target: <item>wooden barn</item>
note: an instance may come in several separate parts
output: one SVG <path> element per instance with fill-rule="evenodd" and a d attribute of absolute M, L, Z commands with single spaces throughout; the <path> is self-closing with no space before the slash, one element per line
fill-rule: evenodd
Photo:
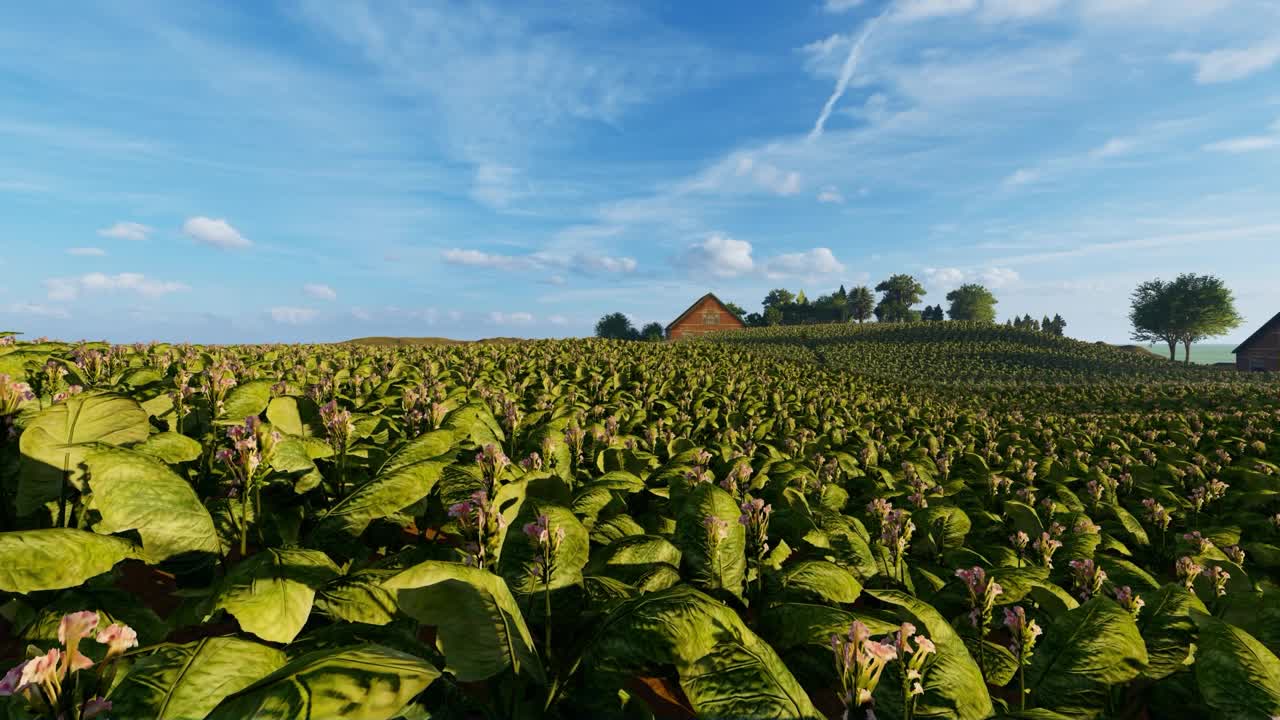
<path fill-rule="evenodd" d="M 1280 312 L 1262 326 L 1234 350 L 1237 370 L 1244 371 L 1280 371 Z"/>
<path fill-rule="evenodd" d="M 694 303 L 666 327 L 666 337 L 671 340 L 700 335 L 711 332 L 744 328 L 746 324 L 731 312 L 728 307 L 713 294 L 708 293 Z"/>

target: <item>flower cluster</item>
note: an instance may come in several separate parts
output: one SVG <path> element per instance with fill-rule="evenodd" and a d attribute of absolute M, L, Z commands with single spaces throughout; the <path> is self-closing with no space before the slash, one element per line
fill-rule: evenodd
<path fill-rule="evenodd" d="M 987 577 L 984 570 L 976 566 L 968 570 L 962 568 L 957 570 L 955 574 L 964 581 L 970 597 L 971 611 L 968 616 L 973 627 L 983 630 L 990 626 L 995 599 L 1003 593 L 1003 588 L 991 578 Z"/>
<path fill-rule="evenodd" d="M 1193 548 L 1196 553 L 1201 554 L 1208 549 L 1213 547 L 1213 542 L 1208 538 L 1203 537 L 1199 531 L 1192 531 L 1183 535 L 1183 539 Z"/>
<path fill-rule="evenodd" d="M 463 549 L 466 554 L 465 561 L 467 565 L 482 568 L 486 568 L 493 549 L 507 523 L 498 508 L 489 502 L 488 492 L 480 490 L 472 494 L 469 500 L 451 505 L 448 511 L 448 516 L 457 520 L 463 532 L 476 538 L 463 543 Z"/>
<path fill-rule="evenodd" d="M 753 470 L 750 464 L 746 462 L 741 462 L 734 467 L 720 484 L 723 489 L 736 498 L 739 497 L 740 491 L 748 486 L 752 476 Z"/>
<path fill-rule="evenodd" d="M 530 570 L 531 575 L 539 582 L 547 586 L 551 583 L 555 567 L 555 558 L 566 535 L 565 527 L 558 527 L 552 530 L 548 516 L 542 513 L 535 521 L 527 524 L 523 527 L 523 531 L 535 544 L 539 552 L 535 557 Z"/>
<path fill-rule="evenodd" d="M 1034 619 L 1028 620 L 1024 608 L 1020 606 L 1004 607 L 1004 624 L 1010 635 L 1008 647 L 1011 652 L 1020 662 L 1025 663 L 1031 658 L 1033 649 L 1038 637 L 1042 634 L 1042 630 Z"/>
<path fill-rule="evenodd" d="M 897 650 L 894 645 L 870 640 L 870 631 L 862 622 L 854 620 L 845 638 L 834 634 L 830 638 L 830 643 L 835 659 L 836 670 L 841 690 L 840 699 L 846 708 L 868 708 L 868 718 L 873 701 L 872 696 L 886 663 L 897 658 Z"/>
<path fill-rule="evenodd" d="M 10 376 L 0 373 L 0 438 L 11 439 L 16 436 L 17 432 L 12 423 L 12 418 L 24 403 L 34 401 L 36 397 L 27 384 L 10 380 Z"/>
<path fill-rule="evenodd" d="M 100 622 L 99 614 L 91 610 L 67 614 L 60 620 L 57 639 L 63 648 L 53 648 L 42 654 L 32 647 L 30 658 L 7 672 L 0 681 L 0 696 L 18 696 L 25 701 L 29 709 L 43 716 L 63 718 L 76 717 L 87 720 L 100 716 L 111 709 L 111 703 L 103 697 L 111 686 L 115 671 L 115 660 L 129 649 L 138 646 L 136 632 L 126 625 L 112 624 L 94 633 Z M 97 671 L 92 678 L 77 674 L 95 667 L 94 661 L 79 651 L 81 642 L 90 637 L 107 648 L 104 658 L 97 665 Z"/>
<path fill-rule="evenodd" d="M 1042 566 L 1049 569 L 1053 568 L 1052 558 L 1054 554 L 1062 545 L 1060 541 L 1052 537 L 1051 533 L 1047 532 L 1042 532 L 1041 537 L 1034 542 L 1032 546 L 1038 555 Z"/>
<path fill-rule="evenodd" d="M 894 509 L 889 512 L 881 522 L 880 533 L 880 543 L 889 551 L 891 560 L 896 568 L 905 554 L 913 534 L 916 528 L 913 522 L 905 511 L 898 509 Z"/>
<path fill-rule="evenodd" d="M 260 419 L 256 416 L 248 416 L 243 425 L 235 425 L 227 428 L 227 436 L 231 443 L 231 447 L 218 450 L 215 456 L 218 461 L 227 465 L 234 479 L 235 486 L 246 489 L 252 484 L 263 461 L 265 453 L 273 444 L 281 439 L 281 435 L 275 431 L 265 434 Z"/>
<path fill-rule="evenodd" d="M 1136 618 L 1145 604 L 1144 600 L 1127 585 L 1114 588 L 1114 596 L 1117 603 L 1127 610 Z"/>
<path fill-rule="evenodd" d="M 715 515 L 709 515 L 704 518 L 703 523 L 713 550 L 722 542 L 727 539 L 730 533 L 730 523 Z"/>
<path fill-rule="evenodd" d="M 1106 572 L 1091 559 L 1072 560 L 1069 564 L 1073 580 L 1073 587 L 1082 601 L 1086 601 L 1100 592 L 1107 577 Z"/>
<path fill-rule="evenodd" d="M 563 434 L 564 441 L 569 447 L 571 451 L 571 455 L 578 464 L 584 461 L 583 451 L 583 447 L 586 436 L 586 433 L 577 423 L 568 425 Z"/>
<path fill-rule="evenodd" d="M 512 463 L 501 449 L 492 443 L 484 444 L 481 451 L 476 454 L 475 461 L 480 468 L 485 487 L 492 493 L 496 488 L 498 479 L 502 472 Z"/>
<path fill-rule="evenodd" d="M 892 634 L 889 639 L 893 642 L 901 668 L 904 701 L 906 705 L 906 718 L 914 717 L 915 698 L 924 693 L 923 682 L 930 656 L 936 653 L 936 648 L 933 642 L 923 635 L 915 635 L 917 629 L 912 623 L 903 622 L 898 631 Z M 914 635 L 914 647 L 911 641 Z"/>
<path fill-rule="evenodd" d="M 351 412 L 340 407 L 335 399 L 319 407 L 321 421 L 326 431 L 329 442 L 334 451 L 340 454 L 346 451 L 352 434 L 355 428 Z"/>
<path fill-rule="evenodd" d="M 745 526 L 748 557 L 759 563 L 768 552 L 769 548 L 767 530 L 772 507 L 759 498 L 745 500 L 740 507 L 739 524 Z"/>
<path fill-rule="evenodd" d="M 1191 557 L 1183 556 L 1177 560 L 1175 568 L 1177 575 L 1182 581 L 1185 587 L 1189 590 L 1193 587 L 1195 580 L 1200 574 L 1204 572 L 1204 567 L 1194 561 Z"/>
<path fill-rule="evenodd" d="M 1226 586 L 1231 577 L 1229 572 L 1219 565 L 1214 564 L 1209 570 L 1206 576 L 1213 585 L 1215 596 L 1221 597 L 1227 593 Z"/>
<path fill-rule="evenodd" d="M 1147 520 L 1157 526 L 1163 531 L 1167 530 L 1172 520 L 1171 513 L 1167 510 L 1153 498 L 1147 498 L 1142 501 L 1145 511 L 1145 515 Z"/>
<path fill-rule="evenodd" d="M 202 390 L 211 407 L 213 415 L 218 416 L 222 414 L 226 395 L 231 389 L 237 385 L 237 380 L 233 369 L 227 363 L 217 363 L 207 369 L 202 377 Z"/>
<path fill-rule="evenodd" d="M 1224 554 L 1235 564 L 1243 566 L 1247 552 L 1237 545 L 1232 545 L 1223 549 Z"/>
<path fill-rule="evenodd" d="M 1026 550 L 1030 544 L 1030 536 L 1025 532 L 1020 530 L 1009 536 L 1009 539 L 1017 555 L 1019 566 L 1024 558 Z"/>

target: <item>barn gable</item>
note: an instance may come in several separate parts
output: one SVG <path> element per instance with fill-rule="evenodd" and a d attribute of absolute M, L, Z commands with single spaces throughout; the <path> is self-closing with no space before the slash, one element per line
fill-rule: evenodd
<path fill-rule="evenodd" d="M 666 327 L 666 335 L 670 340 L 724 330 L 743 328 L 745 324 L 729 310 L 727 306 L 712 293 L 708 293 L 694 303 Z"/>
<path fill-rule="evenodd" d="M 1236 365 L 1238 370 L 1249 371 L 1280 371 L 1280 314 L 1279 312 L 1236 348 L 1232 351 L 1236 356 Z"/>

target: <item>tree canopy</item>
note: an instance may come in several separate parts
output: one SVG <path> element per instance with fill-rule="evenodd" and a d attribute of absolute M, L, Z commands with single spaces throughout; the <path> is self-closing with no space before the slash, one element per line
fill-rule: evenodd
<path fill-rule="evenodd" d="M 1235 308 L 1233 294 L 1218 277 L 1185 273 L 1170 281 L 1164 281 L 1159 278 L 1141 283 L 1134 291 L 1131 298 L 1130 320 L 1133 326 L 1132 337 L 1136 340 L 1150 342 L 1160 341 L 1168 344 L 1171 361 L 1176 359 L 1177 344 L 1182 343 L 1185 349 L 1184 361 L 1189 362 L 1191 344 L 1204 339 L 1224 334 L 1239 325 L 1242 320 Z"/>
<path fill-rule="evenodd" d="M 597 323 L 595 327 L 596 337 L 608 339 L 627 340 L 634 340 L 640 338 L 640 333 L 636 330 L 631 321 L 626 315 L 620 312 L 605 314 Z"/>
<path fill-rule="evenodd" d="M 863 286 L 858 286 L 849 291 L 846 303 L 849 318 L 860 323 L 864 322 L 872 317 L 875 301 L 874 296 L 870 288 Z"/>
<path fill-rule="evenodd" d="M 918 304 L 927 292 L 923 286 L 912 276 L 905 274 L 896 274 L 876 285 L 875 290 L 882 293 L 881 301 L 875 306 L 874 314 L 880 322 L 907 322 L 917 318 L 920 313 L 911 309 L 913 305 Z"/>
<path fill-rule="evenodd" d="M 998 301 L 990 291 L 984 286 L 970 283 L 962 286 L 949 292 L 945 298 L 951 303 L 947 314 L 951 320 L 986 322 L 995 322 L 996 316 L 995 307 Z"/>

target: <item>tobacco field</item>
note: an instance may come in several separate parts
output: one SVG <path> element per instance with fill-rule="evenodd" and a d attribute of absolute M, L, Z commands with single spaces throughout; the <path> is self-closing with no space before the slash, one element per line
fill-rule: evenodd
<path fill-rule="evenodd" d="M 575 340 L 423 347 L 112 345 L 0 339 L 0 719 L 392 718 L 1029 718 L 1274 718 L 1280 706 L 1280 378 L 1170 363 L 1152 355 L 993 325 L 921 324 L 760 328 L 676 343 Z"/>

